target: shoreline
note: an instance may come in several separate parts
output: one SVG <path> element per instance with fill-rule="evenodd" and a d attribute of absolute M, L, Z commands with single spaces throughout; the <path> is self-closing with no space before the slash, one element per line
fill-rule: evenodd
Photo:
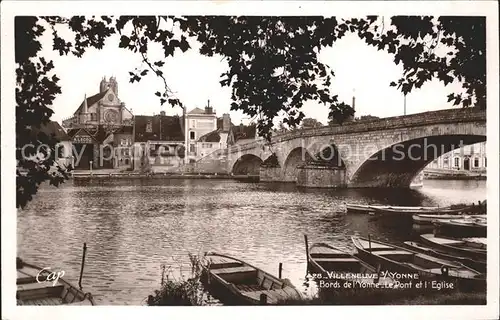
<path fill-rule="evenodd" d="M 190 174 L 168 173 L 139 173 L 135 172 L 127 173 L 121 172 L 119 173 L 82 173 L 72 174 L 70 178 L 74 180 L 86 179 L 99 179 L 120 178 L 133 179 L 131 178 L 140 179 L 158 179 L 162 178 L 177 179 L 211 179 L 226 180 L 230 179 L 235 180 L 254 181 L 256 182 L 260 181 L 259 176 L 247 175 L 231 175 L 227 174 L 207 173 Z"/>

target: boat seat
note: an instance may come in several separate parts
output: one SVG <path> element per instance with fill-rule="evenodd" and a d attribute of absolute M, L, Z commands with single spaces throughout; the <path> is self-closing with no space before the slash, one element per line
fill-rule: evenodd
<path fill-rule="evenodd" d="M 357 259 L 350 257 L 351 258 L 347 258 L 341 257 L 343 258 L 315 258 L 314 260 L 319 263 L 333 263 L 352 262 L 356 262 L 357 264 L 358 260 Z"/>
<path fill-rule="evenodd" d="M 377 251 L 373 254 L 386 256 L 395 255 L 407 255 L 411 256 L 415 254 L 414 253 L 402 250 L 384 250 L 386 251 L 380 250 L 382 251 Z"/>
<path fill-rule="evenodd" d="M 215 274 L 222 274 L 239 273 L 254 272 L 257 270 L 253 268 L 248 266 L 240 266 L 242 267 L 237 267 L 225 268 L 210 270 Z"/>

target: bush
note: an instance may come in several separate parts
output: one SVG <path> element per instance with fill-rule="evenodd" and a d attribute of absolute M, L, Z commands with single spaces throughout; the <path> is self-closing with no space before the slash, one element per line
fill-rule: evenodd
<path fill-rule="evenodd" d="M 198 306 L 203 305 L 206 299 L 206 295 L 201 284 L 201 263 L 198 256 L 189 254 L 191 266 L 191 273 L 189 278 L 185 278 L 182 274 L 180 279 L 169 276 L 171 270 L 164 265 L 162 266 L 163 270 L 162 273 L 161 286 L 161 290 L 155 290 L 154 295 L 149 295 L 147 301 L 147 306 Z"/>

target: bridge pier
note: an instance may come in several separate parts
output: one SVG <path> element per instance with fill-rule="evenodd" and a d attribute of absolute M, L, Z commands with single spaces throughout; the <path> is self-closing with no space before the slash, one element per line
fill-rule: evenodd
<path fill-rule="evenodd" d="M 275 182 L 282 181 L 282 171 L 281 167 L 261 166 L 260 169 L 259 174 L 261 183 L 262 182 Z"/>
<path fill-rule="evenodd" d="M 309 163 L 298 167 L 297 186 L 303 187 L 316 188 L 347 188 L 346 173 L 345 168 L 331 166 L 331 165 L 320 163 Z"/>

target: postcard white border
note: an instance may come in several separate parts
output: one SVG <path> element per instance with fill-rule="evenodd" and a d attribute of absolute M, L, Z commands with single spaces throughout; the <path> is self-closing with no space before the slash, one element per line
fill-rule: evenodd
<path fill-rule="evenodd" d="M 393 318 L 410 318 L 493 319 L 498 317 L 499 299 L 498 292 L 499 240 L 498 185 L 499 143 L 498 129 L 499 115 L 498 14 L 498 3 L 494 1 L 277 1 L 83 1 L 2 1 L 1 6 L 1 99 L 2 111 L 1 122 L 2 166 L 1 183 L 2 205 L 2 319 L 47 319 L 130 318 L 134 319 L 171 318 L 235 318 L 280 318 L 302 314 L 312 317 L 356 318 L 363 317 L 388 319 Z M 15 298 L 16 215 L 15 198 L 15 107 L 14 16 L 19 15 L 153 15 L 159 13 L 174 15 L 326 15 L 346 16 L 385 15 L 477 15 L 487 16 L 487 120 L 487 156 L 490 164 L 487 171 L 488 227 L 488 283 L 487 306 L 391 306 L 389 311 L 386 306 L 369 307 L 359 306 L 346 307 L 332 306 L 282 307 L 114 307 L 16 307 Z"/>

